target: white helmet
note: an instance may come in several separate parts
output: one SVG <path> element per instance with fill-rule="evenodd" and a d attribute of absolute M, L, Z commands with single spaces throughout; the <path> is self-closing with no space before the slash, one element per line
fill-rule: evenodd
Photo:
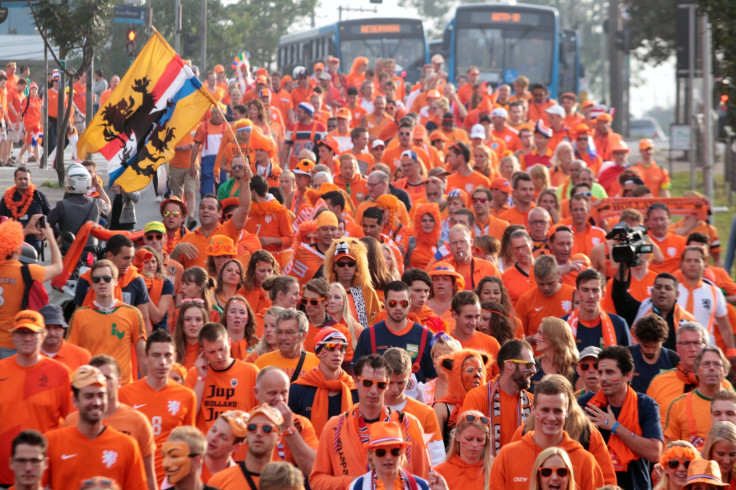
<path fill-rule="evenodd" d="M 85 194 L 91 189 L 91 175 L 83 165 L 77 163 L 73 163 L 68 167 L 67 171 L 65 187 L 66 192 L 70 194 Z"/>
<path fill-rule="evenodd" d="M 300 75 L 307 75 L 307 71 L 305 67 L 303 66 L 298 66 L 293 69 L 293 72 L 292 77 L 295 82 L 297 81 Z"/>

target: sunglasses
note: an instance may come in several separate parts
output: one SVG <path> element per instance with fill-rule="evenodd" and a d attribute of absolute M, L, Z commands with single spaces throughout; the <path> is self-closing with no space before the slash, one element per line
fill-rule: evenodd
<path fill-rule="evenodd" d="M 231 168 L 232 170 L 237 169 L 242 169 L 245 167 L 242 165 L 235 165 L 231 166 Z"/>
<path fill-rule="evenodd" d="M 332 352 L 339 349 L 343 352 L 346 352 L 347 348 L 348 347 L 344 344 L 338 343 L 327 343 L 322 346 L 326 351 Z"/>
<path fill-rule="evenodd" d="M 534 361 L 528 361 L 516 359 L 508 359 L 508 361 L 510 361 L 516 364 L 523 365 L 525 366 L 526 370 L 530 370 L 535 369 L 536 366 Z"/>
<path fill-rule="evenodd" d="M 388 387 L 388 382 L 386 381 L 381 381 L 364 378 L 358 378 L 360 380 L 364 388 L 371 388 L 374 384 L 375 383 L 376 384 L 378 389 L 380 390 L 384 390 Z"/>
<path fill-rule="evenodd" d="M 544 468 L 539 468 L 539 472 L 542 477 L 549 477 L 552 475 L 553 471 L 556 472 L 559 477 L 566 477 L 569 473 L 569 469 L 566 467 L 555 468 L 548 467 Z"/>
<path fill-rule="evenodd" d="M 383 448 L 379 448 L 375 449 L 375 454 L 378 458 L 382 458 L 384 457 L 390 452 L 391 455 L 395 457 L 399 457 L 402 453 L 402 449 L 398 447 L 396 447 L 389 450 Z"/>
<path fill-rule="evenodd" d="M 164 217 L 169 217 L 173 216 L 174 217 L 179 217 L 182 213 L 178 211 L 165 211 L 163 214 Z"/>
<path fill-rule="evenodd" d="M 488 199 L 487 197 L 477 197 L 479 198 L 473 197 L 472 200 L 473 203 L 478 203 L 476 202 L 485 203 L 489 200 Z"/>
<path fill-rule="evenodd" d="M 264 423 L 263 424 L 249 423 L 247 427 L 248 432 L 255 433 L 259 427 L 260 427 L 263 432 L 267 434 L 269 434 L 275 430 L 274 426 L 270 424 Z"/>
<path fill-rule="evenodd" d="M 485 425 L 490 425 L 490 419 L 484 416 L 478 416 L 470 414 L 469 414 L 462 417 L 459 423 L 465 422 L 466 421 L 470 423 L 473 423 L 477 421 Z"/>
<path fill-rule="evenodd" d="M 592 368 L 593 370 L 597 370 L 598 368 L 598 363 L 581 363 L 579 366 L 582 371 L 588 371 L 588 369 Z"/>
<path fill-rule="evenodd" d="M 389 300 L 387 305 L 391 308 L 393 308 L 399 305 L 403 308 L 405 308 L 409 306 L 409 301 L 407 300 L 400 300 L 402 301 L 394 300 Z"/>
<path fill-rule="evenodd" d="M 339 268 L 350 267 L 350 268 L 355 267 L 356 263 L 356 261 L 352 260 L 347 260 L 343 261 L 339 261 L 334 264 Z"/>
<path fill-rule="evenodd" d="M 308 304 L 312 306 L 317 306 L 326 300 L 327 299 L 323 297 L 321 298 L 301 298 L 300 301 L 301 305 L 305 306 Z"/>
<path fill-rule="evenodd" d="M 161 234 L 147 234 L 149 235 L 145 235 L 146 240 L 152 241 L 153 240 L 159 241 L 163 239 L 163 235 Z"/>
<path fill-rule="evenodd" d="M 667 466 L 671 469 L 676 469 L 682 464 L 686 470 L 689 466 L 691 462 L 692 461 L 685 461 L 671 460 L 667 462 Z"/>
<path fill-rule="evenodd" d="M 92 276 L 91 278 L 93 283 L 96 284 L 100 282 L 100 281 L 104 281 L 106 283 L 110 283 L 112 280 L 112 276 L 106 275 L 102 276 Z"/>

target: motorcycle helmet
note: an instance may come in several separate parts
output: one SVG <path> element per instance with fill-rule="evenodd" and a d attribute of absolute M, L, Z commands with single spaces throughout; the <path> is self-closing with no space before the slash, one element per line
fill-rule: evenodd
<path fill-rule="evenodd" d="M 65 185 L 66 192 L 70 194 L 85 194 L 91 189 L 91 175 L 83 165 L 76 163 L 72 163 L 67 170 Z"/>

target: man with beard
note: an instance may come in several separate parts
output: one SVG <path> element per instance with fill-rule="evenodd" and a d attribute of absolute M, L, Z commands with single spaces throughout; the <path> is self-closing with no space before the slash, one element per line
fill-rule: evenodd
<path fill-rule="evenodd" d="M 413 369 L 419 381 L 423 382 L 437 376 L 431 357 L 431 347 L 430 343 L 431 333 L 429 329 L 415 322 L 411 325 L 407 317 L 411 305 L 408 285 L 401 281 L 392 281 L 384 288 L 387 319 L 363 330 L 360 335 L 355 349 L 354 360 L 369 354 L 381 354 L 391 347 L 397 347 L 407 350 L 413 360 Z"/>
<path fill-rule="evenodd" d="M 205 454 L 207 447 L 207 442 L 204 435 L 195 428 L 190 426 L 183 426 L 174 429 L 163 446 L 163 462 L 168 483 L 173 486 L 166 487 L 167 490 L 217 490 L 213 487 L 207 486 L 203 481 L 200 474 L 204 468 Z"/>
<path fill-rule="evenodd" d="M 186 377 L 185 386 L 192 388 L 197 396 L 198 403 L 196 425 L 205 434 L 225 408 L 247 411 L 257 404 L 252 389 L 259 369 L 255 365 L 232 358 L 230 354 L 230 344 L 226 328 L 218 323 L 206 323 L 199 332 L 199 341 L 202 352 Z"/>
<path fill-rule="evenodd" d="M 601 377 L 601 390 L 597 393 L 589 393 L 578 399 L 578 403 L 587 413 L 593 423 L 598 427 L 608 446 L 619 486 L 628 489 L 642 490 L 651 488 L 650 463 L 656 462 L 662 449 L 662 434 L 659 415 L 655 401 L 651 398 L 635 391 L 629 384 L 633 376 L 634 362 L 630 352 L 624 347 L 615 345 L 604 348 L 598 357 L 598 367 Z"/>
<path fill-rule="evenodd" d="M 495 457 L 503 446 L 512 440 L 513 433 L 519 426 L 524 424 L 531 411 L 531 404 L 534 396 L 528 391 L 531 385 L 531 379 L 537 371 L 534 359 L 532 346 L 523 340 L 513 339 L 505 343 L 498 352 L 496 361 L 500 374 L 488 383 L 484 385 L 473 389 L 468 392 L 463 403 L 462 412 L 470 410 L 477 410 L 490 418 L 492 439 L 492 451 Z M 518 416 L 508 416 L 502 417 L 501 413 L 518 414 Z"/>
<path fill-rule="evenodd" d="M 260 473 L 267 464 L 272 461 L 274 451 L 277 447 L 284 422 L 282 415 L 277 409 L 266 404 L 262 404 L 251 411 L 248 418 L 246 438 L 247 452 L 245 460 L 214 475 L 209 482 L 213 487 L 222 490 L 240 490 L 246 488 L 253 490 L 257 489 Z"/>
<path fill-rule="evenodd" d="M 577 441 L 571 438 L 563 428 L 569 415 L 570 399 L 572 390 L 569 384 L 561 375 L 548 375 L 536 384 L 533 403 L 534 429 L 529 431 L 519 440 L 503 446 L 492 465 L 489 488 L 500 488 L 516 490 L 525 490 L 529 488 L 530 464 L 542 450 L 552 447 L 559 447 L 567 453 L 574 469 L 575 484 L 570 485 L 577 488 L 598 488 L 604 485 L 604 477 L 601 467 L 595 457 Z M 472 391 L 483 389 L 479 387 Z"/>
<path fill-rule="evenodd" d="M 380 356 L 372 354 L 361 358 L 355 363 L 355 372 L 359 402 L 346 412 L 329 420 L 322 432 L 312 473 L 308 481 L 312 488 L 323 490 L 345 490 L 356 475 L 360 475 L 367 468 L 367 450 L 364 445 L 368 440 L 370 425 L 377 421 L 388 422 L 397 422 L 401 419 L 402 434 L 405 440 L 409 442 L 408 459 L 403 466 L 409 472 L 423 478 L 427 476 L 430 464 L 420 422 L 412 414 L 392 410 L 386 406 L 384 398 L 388 383 L 387 362 Z"/>
<path fill-rule="evenodd" d="M 668 329 L 666 321 L 660 316 L 655 314 L 648 314 L 638 319 L 632 327 L 632 333 L 638 344 L 628 347 L 634 360 L 635 368 L 631 384 L 632 388 L 639 393 L 646 393 L 652 379 L 661 372 L 675 367 L 680 360 L 675 352 L 662 346 L 668 337 Z"/>
<path fill-rule="evenodd" d="M 89 365 L 82 365 L 73 373 L 71 382 L 73 397 L 73 402 L 79 413 L 77 424 L 47 432 L 49 466 L 47 476 L 50 488 L 69 488 L 70 483 L 98 476 L 113 478 L 125 490 L 147 490 L 145 471 L 141 454 L 137 442 L 132 438 L 103 423 L 104 415 L 107 409 L 108 399 L 106 378 L 99 369 Z"/>

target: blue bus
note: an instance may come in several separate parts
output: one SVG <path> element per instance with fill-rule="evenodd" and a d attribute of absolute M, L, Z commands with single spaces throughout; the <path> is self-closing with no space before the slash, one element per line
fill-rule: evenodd
<path fill-rule="evenodd" d="M 341 68 L 344 73 L 348 73 L 355 58 L 359 56 L 367 57 L 372 66 L 377 58 L 393 58 L 396 62 L 398 75 L 404 73 L 407 81 L 416 82 L 421 76 L 423 65 L 429 62 L 429 49 L 422 21 L 415 18 L 368 18 L 342 21 L 321 27 L 297 33 L 280 36 L 278 43 L 278 68 L 284 74 L 291 74 L 295 66 L 304 66 L 310 71 L 315 63 L 324 61 L 329 54 L 341 59 Z"/>
<path fill-rule="evenodd" d="M 490 82 L 494 87 L 502 83 L 511 84 L 517 76 L 524 75 L 533 83 L 542 83 L 547 87 L 551 96 L 555 98 L 564 91 L 577 93 L 581 72 L 578 37 L 575 31 L 560 30 L 558 10 L 551 7 L 523 4 L 468 4 L 457 7 L 455 14 L 448 24 L 443 37 L 443 47 L 448 65 L 449 79 L 454 80 L 460 75 L 465 75 L 469 66 L 478 66 L 480 73 L 480 80 Z"/>

